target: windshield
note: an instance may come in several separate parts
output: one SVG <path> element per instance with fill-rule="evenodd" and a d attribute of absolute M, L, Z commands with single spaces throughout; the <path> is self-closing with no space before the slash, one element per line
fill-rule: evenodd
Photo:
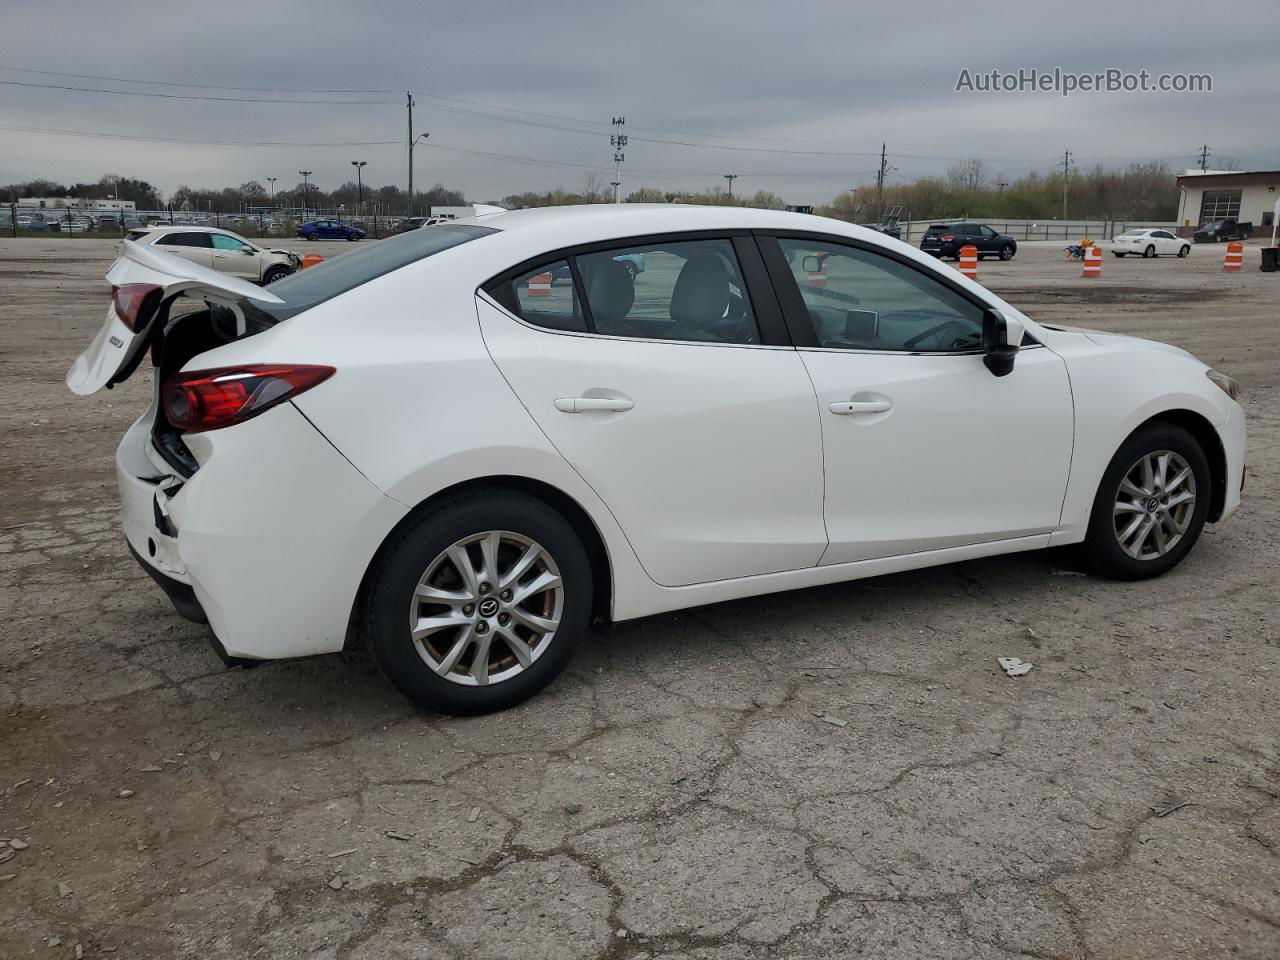
<path fill-rule="evenodd" d="M 277 323 L 383 275 L 453 247 L 498 231 L 488 227 L 450 224 L 410 231 L 387 239 L 370 243 L 351 253 L 345 253 L 279 280 L 270 286 L 270 292 L 284 300 L 282 304 L 254 303 L 254 308 L 267 314 Z"/>

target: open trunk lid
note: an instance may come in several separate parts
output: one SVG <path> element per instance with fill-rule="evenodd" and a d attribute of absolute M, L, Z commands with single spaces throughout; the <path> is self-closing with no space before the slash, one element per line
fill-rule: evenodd
<path fill-rule="evenodd" d="M 87 395 L 125 380 L 134 370 L 153 333 L 153 326 L 165 313 L 161 305 L 182 293 L 198 293 L 228 304 L 244 299 L 270 304 L 284 303 L 279 297 L 243 279 L 223 274 L 145 245 L 125 240 L 120 255 L 105 275 L 114 288 L 130 284 L 146 284 L 161 287 L 163 292 L 146 317 L 141 318 L 136 331 L 130 329 L 117 312 L 114 301 L 108 306 L 104 325 L 87 348 L 75 361 L 66 376 L 66 382 L 72 393 Z"/>

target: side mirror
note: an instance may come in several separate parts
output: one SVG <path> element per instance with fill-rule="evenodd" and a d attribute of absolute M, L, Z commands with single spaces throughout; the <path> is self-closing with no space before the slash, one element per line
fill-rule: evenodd
<path fill-rule="evenodd" d="M 994 376 L 1000 377 L 1007 376 L 1014 369 L 1014 360 L 1025 331 L 1023 323 L 1019 320 L 1007 318 L 1001 311 L 989 309 L 984 312 L 982 342 L 984 353 L 984 363 Z"/>
<path fill-rule="evenodd" d="M 802 261 L 802 269 L 808 273 L 818 273 L 822 271 L 823 267 L 822 261 L 818 256 L 812 255 L 806 255 Z"/>

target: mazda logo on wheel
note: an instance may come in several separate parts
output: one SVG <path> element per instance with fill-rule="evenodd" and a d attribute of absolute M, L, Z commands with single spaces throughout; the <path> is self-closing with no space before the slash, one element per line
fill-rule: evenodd
<path fill-rule="evenodd" d="M 1146 508 L 1149 513 L 1155 513 L 1160 505 L 1159 498 L 1153 497 L 1146 502 Z"/>
<path fill-rule="evenodd" d="M 480 615 L 484 617 L 492 617 L 498 612 L 499 606 L 498 601 L 492 598 L 488 598 L 480 603 L 479 608 Z"/>

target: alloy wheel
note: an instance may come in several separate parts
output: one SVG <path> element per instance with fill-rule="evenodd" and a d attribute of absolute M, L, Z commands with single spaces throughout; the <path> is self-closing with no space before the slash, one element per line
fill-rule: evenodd
<path fill-rule="evenodd" d="M 551 555 L 535 541 L 511 531 L 489 531 L 457 541 L 436 557 L 420 578 L 409 608 L 409 631 L 417 653 L 436 674 L 454 683 L 471 686 L 499 683 L 522 673 L 550 647 L 564 611 L 564 589 L 560 573 Z"/>
<path fill-rule="evenodd" d="M 1190 526 L 1196 503 L 1196 484 L 1193 469 L 1181 455 L 1168 449 L 1147 453 L 1129 468 L 1121 480 L 1113 508 L 1113 526 L 1117 542 L 1128 556 L 1141 561 L 1159 559 L 1175 548 Z"/>

